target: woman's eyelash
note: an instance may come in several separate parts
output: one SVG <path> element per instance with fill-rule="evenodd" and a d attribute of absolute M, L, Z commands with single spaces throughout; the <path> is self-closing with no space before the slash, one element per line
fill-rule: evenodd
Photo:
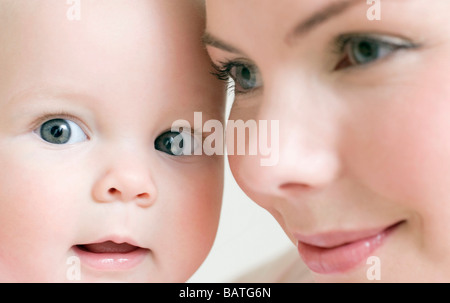
<path fill-rule="evenodd" d="M 229 81 L 233 79 L 230 72 L 233 67 L 237 65 L 237 63 L 232 61 L 228 61 L 226 62 L 220 62 L 220 66 L 212 62 L 212 66 L 214 70 L 215 71 L 210 73 L 214 75 L 214 76 L 218 78 L 218 79 L 227 83 L 227 91 L 230 92 L 234 91 L 235 87 L 234 81 Z"/>
<path fill-rule="evenodd" d="M 379 34 L 364 34 L 353 33 L 338 36 L 334 41 L 332 50 L 339 58 L 338 62 L 333 67 L 332 71 L 337 71 L 364 66 L 368 65 L 389 57 L 401 50 L 413 49 L 419 47 L 420 45 L 414 43 L 407 39 L 394 36 Z"/>
<path fill-rule="evenodd" d="M 353 41 L 358 40 L 362 40 L 380 44 L 381 45 L 389 46 L 395 49 L 405 49 L 419 46 L 404 39 L 393 37 L 386 37 L 382 35 L 376 34 L 370 35 L 372 34 L 344 34 L 346 35 L 341 35 L 335 39 L 334 44 L 334 52 L 338 54 L 344 53 L 347 45 Z"/>
<path fill-rule="evenodd" d="M 221 65 L 220 66 L 214 63 L 212 63 L 212 67 L 213 67 L 215 71 L 211 73 L 214 75 L 220 80 L 224 81 L 228 81 L 231 75 L 230 74 L 231 68 L 236 64 L 230 61 L 228 62 L 220 62 Z"/>

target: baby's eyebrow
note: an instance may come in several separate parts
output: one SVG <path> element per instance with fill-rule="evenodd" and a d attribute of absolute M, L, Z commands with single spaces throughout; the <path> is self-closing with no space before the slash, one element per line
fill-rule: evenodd
<path fill-rule="evenodd" d="M 8 106 L 30 102 L 37 99 L 56 99 L 75 100 L 78 102 L 83 101 L 89 104 L 96 104 L 95 98 L 89 95 L 82 92 L 77 91 L 63 87 L 57 86 L 34 86 L 26 88 L 15 93 L 6 101 L 6 106 Z"/>

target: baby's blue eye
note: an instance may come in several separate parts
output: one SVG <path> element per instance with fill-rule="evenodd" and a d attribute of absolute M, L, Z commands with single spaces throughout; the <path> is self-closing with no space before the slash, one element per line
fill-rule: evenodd
<path fill-rule="evenodd" d="M 155 149 L 166 153 L 170 155 L 175 156 L 193 155 L 195 150 L 199 144 L 195 140 L 194 136 L 190 133 L 186 132 L 175 132 L 169 131 L 162 134 L 155 139 L 154 145 Z"/>
<path fill-rule="evenodd" d="M 69 120 L 63 119 L 52 119 L 42 124 L 38 130 L 40 137 L 47 142 L 54 144 L 72 144 L 84 141 L 88 138 L 87 137 L 83 130 L 74 122 Z"/>

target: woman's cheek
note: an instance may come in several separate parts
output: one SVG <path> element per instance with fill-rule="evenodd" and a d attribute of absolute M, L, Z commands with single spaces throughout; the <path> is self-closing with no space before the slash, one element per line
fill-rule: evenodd
<path fill-rule="evenodd" d="M 384 89 L 382 94 L 373 93 L 363 100 L 368 104 L 375 104 L 368 108 L 369 114 L 354 113 L 355 119 L 352 123 L 356 131 L 351 131 L 344 144 L 350 169 L 358 178 L 378 192 L 393 200 L 418 209 L 429 208 L 443 198 L 443 193 L 447 192 L 450 181 L 450 125 L 450 101 L 444 96 L 450 96 L 450 91 L 444 83 L 450 80 L 449 76 L 431 62 L 427 65 L 413 72 L 409 79 L 403 80 L 401 85 L 393 85 Z"/>

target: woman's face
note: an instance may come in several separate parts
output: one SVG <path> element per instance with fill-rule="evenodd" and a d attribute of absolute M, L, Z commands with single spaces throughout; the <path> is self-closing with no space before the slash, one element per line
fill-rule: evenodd
<path fill-rule="evenodd" d="M 401 0 L 383 1 L 381 7 L 364 1 L 248 0 L 224 1 L 207 1 L 207 27 L 205 38 L 209 53 L 221 76 L 229 74 L 235 81 L 235 97 L 230 120 L 279 120 L 279 135 L 271 138 L 279 143 L 279 156 L 276 165 L 260 166 L 259 156 L 230 156 L 229 160 L 234 176 L 242 188 L 253 200 L 272 214 L 298 249 L 300 255 L 319 281 L 371 281 L 373 269 L 379 272 L 381 281 L 450 281 L 450 236 L 447 229 L 450 216 L 450 85 L 450 24 L 448 17 L 449 1 Z"/>

